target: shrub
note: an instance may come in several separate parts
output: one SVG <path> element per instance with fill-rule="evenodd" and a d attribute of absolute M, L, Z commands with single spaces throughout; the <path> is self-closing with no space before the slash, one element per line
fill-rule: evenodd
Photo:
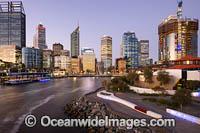
<path fill-rule="evenodd" d="M 168 84 L 170 80 L 169 75 L 169 73 L 165 71 L 161 71 L 159 72 L 158 73 L 157 80 L 159 81 L 161 86 L 164 85 Z"/>

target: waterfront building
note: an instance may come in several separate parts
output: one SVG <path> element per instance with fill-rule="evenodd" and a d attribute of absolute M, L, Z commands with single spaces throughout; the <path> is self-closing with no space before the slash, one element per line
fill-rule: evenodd
<path fill-rule="evenodd" d="M 80 58 L 71 58 L 71 62 L 72 72 L 75 74 L 79 74 L 81 71 L 81 63 Z"/>
<path fill-rule="evenodd" d="M 97 62 L 96 65 L 96 70 L 97 74 L 101 75 L 104 74 L 104 64 L 101 60 L 100 62 Z"/>
<path fill-rule="evenodd" d="M 86 72 L 93 72 L 94 74 L 95 70 L 95 63 L 96 65 L 95 61 L 96 63 L 95 58 L 94 49 L 90 48 L 86 48 L 84 49 L 83 47 L 82 51 L 83 49 L 82 53 L 83 51 L 82 55 L 83 53 L 83 61 L 82 59 L 83 67 L 83 71 Z"/>
<path fill-rule="evenodd" d="M 0 9 L 0 45 L 14 45 L 20 48 L 25 47 L 26 47 L 26 17 L 22 2 L 18 1 L 1 1 L 0 4 L 1 5 Z"/>
<path fill-rule="evenodd" d="M 19 46 L 13 45 L 0 45 L 0 51 L 1 49 L 0 56 L 0 60 L 7 62 L 14 63 L 18 65 L 22 63 L 22 53 L 21 48 L 17 47 Z"/>
<path fill-rule="evenodd" d="M 116 61 L 116 70 L 120 73 L 125 73 L 126 71 L 126 60 L 125 60 L 122 58 L 117 58 Z"/>
<path fill-rule="evenodd" d="M 23 49 L 22 47 L 22 62 L 25 66 L 26 68 L 31 69 L 41 69 L 43 64 L 43 51 L 41 49 L 33 48 L 24 47 Z"/>
<path fill-rule="evenodd" d="M 71 72 L 71 58 L 69 56 L 61 55 L 59 56 L 54 56 L 54 67 L 57 69 L 66 70 L 67 72 Z"/>
<path fill-rule="evenodd" d="M 179 59 L 185 56 L 192 56 L 197 57 L 198 55 L 198 19 L 184 18 L 182 16 L 182 1 L 180 1 L 178 5 L 178 10 L 177 15 L 170 15 L 167 19 L 163 19 L 162 23 L 160 24 L 158 28 L 159 40 L 159 62 L 163 63 L 166 62 Z"/>
<path fill-rule="evenodd" d="M 78 58 L 80 49 L 80 37 L 79 39 L 80 35 L 79 37 L 80 30 L 79 26 L 75 29 L 76 30 L 72 32 L 71 35 L 71 57 L 74 58 Z"/>
<path fill-rule="evenodd" d="M 149 65 L 150 64 L 149 59 L 149 40 L 140 40 L 139 43 L 139 66 L 144 66 L 142 67 Z"/>
<path fill-rule="evenodd" d="M 127 68 L 137 68 L 139 65 L 139 58 L 138 56 L 139 52 L 138 47 L 139 49 L 138 44 L 138 40 L 136 36 L 135 32 L 128 31 L 124 33 L 123 36 L 123 57 L 126 61 L 127 65 Z"/>
<path fill-rule="evenodd" d="M 104 62 L 104 67 L 106 70 L 110 67 L 112 66 L 112 38 L 110 36 L 104 35 L 101 39 L 101 61 Z"/>
<path fill-rule="evenodd" d="M 43 68 L 46 69 L 53 69 L 54 65 L 54 61 L 53 52 L 52 50 L 43 50 Z"/>
<path fill-rule="evenodd" d="M 175 69 L 190 70 L 200 70 L 200 58 L 198 57 L 188 56 L 184 56 L 186 57 L 183 57 L 179 59 L 172 61 L 173 66 L 171 67 L 168 68 L 170 69 Z"/>
<path fill-rule="evenodd" d="M 40 23 L 37 27 L 36 30 L 36 34 L 35 34 L 33 39 L 34 47 L 37 48 L 42 49 L 43 50 L 48 48 L 46 44 L 46 31 L 45 26 L 44 28 L 41 22 Z"/>
<path fill-rule="evenodd" d="M 53 50 L 54 56 L 62 55 L 61 54 L 62 49 L 63 51 L 63 45 L 59 43 L 54 43 L 53 46 Z"/>

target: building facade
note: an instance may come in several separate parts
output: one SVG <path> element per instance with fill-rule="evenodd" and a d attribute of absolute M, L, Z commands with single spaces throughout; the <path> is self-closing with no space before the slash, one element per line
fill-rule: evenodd
<path fill-rule="evenodd" d="M 18 64 L 21 64 L 22 62 L 22 53 L 21 48 L 17 47 L 19 46 L 13 45 L 0 45 L 0 51 L 1 49 L 0 56 L 0 60 L 7 62 Z"/>
<path fill-rule="evenodd" d="M 126 61 L 127 65 L 127 68 L 137 68 L 139 65 L 139 59 L 138 55 L 139 53 L 138 40 L 136 36 L 135 32 L 128 31 L 124 33 L 123 36 L 123 57 Z"/>
<path fill-rule="evenodd" d="M 123 59 L 123 58 L 120 58 L 116 59 L 116 69 L 120 74 L 121 72 L 121 74 L 126 72 L 126 60 Z"/>
<path fill-rule="evenodd" d="M 93 72 L 94 73 L 96 69 L 95 63 L 96 65 L 95 61 L 96 63 L 95 58 L 94 49 L 90 48 L 81 49 L 84 51 L 82 51 L 83 53 L 82 52 L 83 56 L 82 62 L 83 66 L 83 71 L 86 72 Z"/>
<path fill-rule="evenodd" d="M 140 40 L 139 43 L 139 66 L 146 66 L 150 64 L 149 55 L 149 40 Z"/>
<path fill-rule="evenodd" d="M 74 58 L 78 58 L 80 50 L 80 40 L 79 36 L 80 38 L 79 32 L 80 34 L 80 29 L 78 26 L 75 30 L 75 32 L 74 30 L 71 34 L 71 57 Z"/>
<path fill-rule="evenodd" d="M 63 45 L 59 43 L 54 43 L 53 46 L 53 50 L 54 56 L 58 56 L 61 55 L 61 51 L 63 50 Z"/>
<path fill-rule="evenodd" d="M 23 49 L 22 47 L 22 62 L 25 66 L 27 69 L 41 69 L 43 66 L 42 67 L 43 63 L 43 51 L 41 49 L 33 48 L 24 47 Z"/>
<path fill-rule="evenodd" d="M 43 50 L 48 48 L 46 44 L 46 31 L 45 26 L 44 28 L 41 22 L 37 27 L 36 30 L 36 34 L 35 34 L 33 39 L 34 47 L 37 48 L 42 49 Z"/>
<path fill-rule="evenodd" d="M 19 47 L 20 48 L 26 47 L 26 17 L 22 2 L 16 1 L 1 1 L 0 3 L 1 7 L 0 16 L 0 45 L 15 45 Z"/>
<path fill-rule="evenodd" d="M 104 62 L 104 68 L 106 69 L 112 66 L 112 38 L 109 36 L 104 35 L 101 39 L 101 61 Z"/>
<path fill-rule="evenodd" d="M 79 74 L 81 71 L 81 66 L 80 59 L 78 58 L 71 58 L 71 61 L 72 73 L 77 74 Z"/>
<path fill-rule="evenodd" d="M 177 15 L 170 15 L 167 19 L 163 19 L 162 23 L 160 24 L 158 28 L 159 40 L 159 61 L 162 62 L 168 62 L 170 61 L 179 59 L 186 56 L 192 56 L 197 57 L 198 55 L 198 19 L 183 18 L 182 15 L 182 11 L 181 6 L 182 8 L 182 1 L 178 6 L 178 10 Z"/>
<path fill-rule="evenodd" d="M 59 56 L 55 56 L 54 59 L 54 67 L 60 69 L 64 70 L 68 72 L 71 72 L 71 58 L 69 56 L 61 55 Z"/>
<path fill-rule="evenodd" d="M 123 58 L 123 43 L 121 41 L 120 46 L 120 58 Z"/>
<path fill-rule="evenodd" d="M 43 68 L 46 69 L 53 69 L 54 67 L 54 60 L 53 51 L 51 50 L 43 50 Z"/>

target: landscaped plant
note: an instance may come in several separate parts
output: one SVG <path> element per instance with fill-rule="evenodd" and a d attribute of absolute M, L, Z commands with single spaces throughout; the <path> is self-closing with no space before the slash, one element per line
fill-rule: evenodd
<path fill-rule="evenodd" d="M 181 88 L 183 89 L 176 90 L 176 91 L 175 95 L 172 96 L 172 100 L 179 105 L 180 109 L 182 109 L 184 105 L 185 107 L 186 105 L 191 103 L 191 91 L 187 89 Z"/>
<path fill-rule="evenodd" d="M 135 82 L 139 80 L 139 75 L 135 72 L 129 72 L 127 76 L 127 79 L 130 84 L 131 85 L 135 85 Z"/>
<path fill-rule="evenodd" d="M 145 68 L 144 71 L 145 82 L 149 83 L 153 83 L 152 76 L 153 78 L 153 73 L 151 69 L 147 68 Z"/>
<path fill-rule="evenodd" d="M 159 71 L 158 74 L 157 79 L 160 83 L 161 86 L 164 85 L 168 84 L 170 80 L 169 75 L 169 73 L 165 71 Z"/>

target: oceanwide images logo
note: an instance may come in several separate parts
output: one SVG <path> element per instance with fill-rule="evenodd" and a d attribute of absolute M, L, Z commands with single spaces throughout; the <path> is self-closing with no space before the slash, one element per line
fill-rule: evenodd
<path fill-rule="evenodd" d="M 132 129 L 135 127 L 175 127 L 175 119 L 151 119 L 148 124 L 147 119 L 111 119 L 107 116 L 105 116 L 105 119 L 100 118 L 99 119 L 97 115 L 95 118 L 91 118 L 89 115 L 87 119 L 53 119 L 48 116 L 42 116 L 40 120 L 40 122 L 41 126 L 46 127 L 120 127 L 128 129 Z M 27 115 L 25 118 L 25 123 L 27 127 L 33 127 L 36 125 L 37 121 L 36 117 L 33 115 Z"/>

